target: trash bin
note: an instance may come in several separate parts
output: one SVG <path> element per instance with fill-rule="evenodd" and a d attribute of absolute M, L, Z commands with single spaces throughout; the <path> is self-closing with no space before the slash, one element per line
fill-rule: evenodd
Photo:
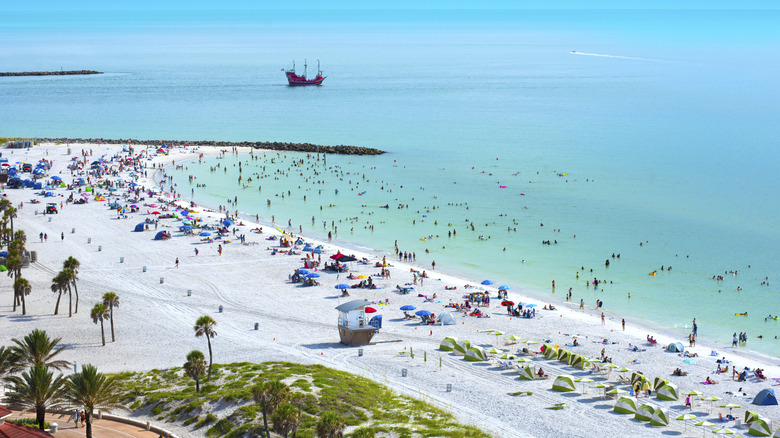
<path fill-rule="evenodd" d="M 56 433 L 58 430 L 58 424 L 56 423 L 50 423 L 50 433 Z"/>

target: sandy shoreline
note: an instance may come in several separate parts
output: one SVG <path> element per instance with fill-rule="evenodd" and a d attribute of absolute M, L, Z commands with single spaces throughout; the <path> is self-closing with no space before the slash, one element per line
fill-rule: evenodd
<path fill-rule="evenodd" d="M 551 381 L 519 382 L 515 373 L 491 365 L 470 363 L 435 349 L 445 336 L 454 336 L 487 346 L 504 339 L 483 332 L 491 328 L 539 342 L 549 339 L 562 346 L 578 333 L 581 344 L 574 352 L 596 358 L 603 347 L 616 364 L 673 380 L 683 390 L 694 389 L 732 401 L 779 420 L 778 408 L 750 405 L 748 398 L 726 395 L 741 388 L 750 396 L 773 383 L 731 382 L 731 374 L 711 375 L 716 366 L 711 346 L 700 344 L 690 350 L 699 354 L 695 365 L 682 364 L 682 357 L 645 344 L 645 336 L 652 333 L 661 345 L 684 341 L 672 332 L 628 324 L 625 332 L 620 329 L 620 315 L 609 315 L 603 327 L 593 308 L 586 311 L 553 300 L 559 311 L 540 310 L 547 301 L 510 290 L 510 300 L 538 303 L 536 319 L 509 318 L 492 293 L 490 318 L 456 317 L 457 325 L 428 327 L 404 321 L 399 307 L 407 303 L 439 314 L 449 300 L 462 303 L 463 285 L 479 282 L 425 269 L 430 276 L 417 293 L 440 296 L 442 304 L 426 304 L 421 297 L 397 295 L 394 285 L 412 282 L 411 265 L 392 260 L 392 280 L 375 279 L 381 290 L 353 290 L 352 297 L 374 301 L 390 298 L 390 306 L 380 306 L 385 326 L 362 357 L 338 344 L 335 307 L 340 301 L 333 286 L 346 280 L 345 275 L 321 274 L 319 287 L 301 288 L 287 282 L 287 276 L 302 265 L 299 256 L 272 255 L 265 249 L 279 244 L 264 239 L 277 233 L 270 224 L 261 222 L 265 234 L 250 233 L 253 223 L 238 228 L 250 244 L 241 246 L 235 238 L 218 256 L 215 244 L 203 244 L 196 238 L 180 236 L 175 220 L 164 220 L 175 237 L 167 241 L 152 241 L 153 232 L 132 233 L 133 226 L 147 218 L 145 206 L 127 219 L 118 219 L 105 203 L 92 200 L 86 205 L 67 205 L 54 217 L 35 214 L 49 200 L 34 195 L 35 189 L 5 190 L 13 203 L 25 202 L 14 224 L 28 233 L 28 249 L 38 252 L 38 261 L 22 272 L 33 286 L 26 318 L 11 312 L 11 293 L 3 294 L 0 311 L 4 329 L 0 337 L 3 344 L 40 326 L 70 345 L 65 359 L 93 363 L 106 371 L 139 370 L 180 366 L 190 349 L 205 349 L 205 343 L 193 336 L 192 325 L 199 314 L 211 314 L 218 322 L 215 344 L 215 362 L 283 360 L 328 365 L 368 377 L 452 411 L 458 418 L 501 436 L 592 436 L 611 429 L 622 435 L 657 436 L 670 429 L 682 431 L 682 423 L 673 421 L 669 428 L 652 429 L 641 423 L 610 413 L 611 401 L 598 398 L 595 392 L 561 394 L 549 391 Z M 63 297 L 58 317 L 52 315 L 56 296 L 49 291 L 50 281 L 69 254 L 81 261 L 79 289 L 82 296 L 78 314 L 67 318 L 67 297 Z M 116 313 L 117 342 L 101 347 L 99 330 L 88 317 L 89 309 L 105 291 L 116 290 L 122 304 Z M 50 175 L 58 174 L 70 183 L 70 171 L 62 171 L 72 157 L 65 155 L 66 145 L 48 145 L 2 155 L 13 161 L 55 160 Z M 714 348 L 741 367 L 764 368 L 769 378 L 780 377 L 779 360 L 739 349 Z M 153 167 L 198 156 L 180 148 L 146 163 L 150 175 Z M 121 146 L 70 144 L 73 153 L 92 148 L 94 159 L 121 150 Z M 562 363 L 535 359 L 550 374 L 586 375 Z M 335 245 L 303 237 L 307 241 L 325 245 L 324 261 L 339 248 Z M 371 275 L 379 271 L 371 265 L 356 265 L 356 273 Z M 544 408 L 564 400 L 571 408 L 559 412 Z M 509 397 L 506 392 L 534 390 L 533 397 Z M 198 213 L 204 222 L 215 223 L 219 213 Z M 671 371 L 679 366 L 689 372 L 688 377 L 670 377 Z M 353 247 L 345 251 L 377 261 L 377 254 L 362 254 Z M 396 355 L 406 348 L 414 348 L 416 359 Z M 694 408 L 695 414 L 707 419 L 707 404 Z M 198 436 L 206 432 L 180 428 L 184 435 Z M 700 385 L 707 375 L 718 381 L 719 385 Z M 628 343 L 649 349 L 645 352 L 628 351 Z M 150 178 L 138 180 L 139 186 L 156 186 Z M 656 402 L 677 410 L 682 402 Z M 218 153 L 217 148 L 201 148 L 197 153 Z M 39 242 L 38 233 L 48 233 L 49 241 Z M 42 204 L 28 204 L 32 198 L 41 198 Z M 410 371 L 407 378 L 400 377 L 403 367 Z M 453 384 L 453 392 L 446 392 L 445 383 Z M 612 373 L 609 382 L 614 385 L 618 373 Z M 594 343 L 605 338 L 616 344 Z M 445 285 L 458 286 L 454 291 L 444 290 Z M 260 330 L 253 331 L 254 322 L 260 323 Z M 173 267 L 177 256 L 181 267 Z"/>

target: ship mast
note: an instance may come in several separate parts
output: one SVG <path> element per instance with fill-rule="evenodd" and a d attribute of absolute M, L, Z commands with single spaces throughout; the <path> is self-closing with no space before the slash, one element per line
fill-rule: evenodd
<path fill-rule="evenodd" d="M 318 77 L 322 75 L 322 72 L 320 68 L 320 63 L 319 59 L 317 60 L 318 64 L 318 75 L 317 75 Z"/>
<path fill-rule="evenodd" d="M 305 80 L 307 76 L 307 61 L 305 58 L 304 70 L 304 74 L 303 76 Z"/>

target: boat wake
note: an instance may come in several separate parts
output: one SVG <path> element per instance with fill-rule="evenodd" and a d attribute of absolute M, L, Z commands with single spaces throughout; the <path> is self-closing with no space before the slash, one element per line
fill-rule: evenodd
<path fill-rule="evenodd" d="M 591 56 L 611 58 L 628 59 L 634 60 L 651 61 L 659 61 L 659 59 L 636 57 L 629 56 L 613 55 L 606 54 L 590 53 L 571 51 L 570 54 L 577 55 Z"/>

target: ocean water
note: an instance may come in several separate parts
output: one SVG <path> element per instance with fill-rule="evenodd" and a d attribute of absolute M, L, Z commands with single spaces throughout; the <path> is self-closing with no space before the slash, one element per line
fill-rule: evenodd
<path fill-rule="evenodd" d="M 780 272 L 778 219 L 780 86 L 776 80 L 778 43 L 776 11 L 384 11 L 313 11 L 301 15 L 283 11 L 33 13 L 9 12 L 9 25 L 0 31 L 0 70 L 97 69 L 106 74 L 86 77 L 0 78 L 0 135 L 165 139 L 270 140 L 370 146 L 389 151 L 380 157 L 328 156 L 325 161 L 294 153 L 205 159 L 174 173 L 179 192 L 214 207 L 238 196 L 238 210 L 324 237 L 338 226 L 334 241 L 392 253 L 396 239 L 401 250 L 416 253 L 419 265 L 460 274 L 548 297 L 555 279 L 557 300 L 572 288 L 574 301 L 602 299 L 609 312 L 686 334 L 694 317 L 702 337 L 728 345 L 732 331 L 748 331 L 750 349 L 777 356 L 780 322 L 763 320 L 780 312 L 776 281 Z M 300 71 L 305 57 L 312 73 L 319 58 L 327 79 L 322 87 L 288 88 L 281 70 L 295 61 Z M 608 281 L 596 290 L 585 283 L 594 278 Z M 206 188 L 190 186 L 190 174 Z M 240 184 L 237 160 L 243 163 Z"/>

